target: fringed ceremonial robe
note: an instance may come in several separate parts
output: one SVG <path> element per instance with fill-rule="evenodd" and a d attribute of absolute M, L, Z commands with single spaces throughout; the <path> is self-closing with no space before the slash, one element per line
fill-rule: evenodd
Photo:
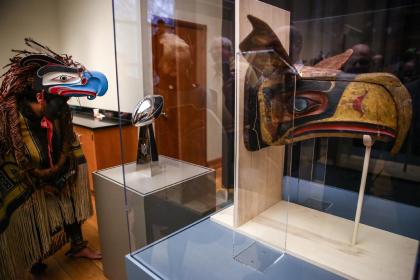
<path fill-rule="evenodd" d="M 67 238 L 63 229 L 63 224 L 72 224 L 76 222 L 82 222 L 92 215 L 92 205 L 88 183 L 87 165 L 79 143 L 77 141 L 70 146 L 70 151 L 66 151 L 70 158 L 64 170 L 57 175 L 54 180 L 45 181 L 19 169 L 12 152 L 0 154 L 0 279 L 21 279 L 30 269 L 33 264 L 53 254 L 67 242 Z M 46 129 L 41 127 L 38 119 L 30 118 L 20 113 L 19 118 L 20 129 L 24 142 L 26 153 L 30 155 L 31 164 L 33 168 L 47 168 L 49 163 Z M 58 161 L 58 153 L 54 152 L 63 148 L 59 124 L 57 120 L 53 125 L 53 162 Z M 47 191 L 47 187 L 55 189 L 55 192 Z"/>

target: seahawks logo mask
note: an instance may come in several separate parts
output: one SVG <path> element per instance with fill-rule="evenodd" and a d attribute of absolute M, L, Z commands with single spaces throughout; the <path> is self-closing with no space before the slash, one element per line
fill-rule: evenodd
<path fill-rule="evenodd" d="M 90 100 L 105 94 L 108 88 L 108 83 L 105 75 L 99 72 L 86 70 L 83 66 L 78 63 L 73 61 L 71 57 L 59 55 L 48 48 L 38 43 L 31 39 L 25 39 L 25 43 L 32 48 L 41 52 L 39 53 L 33 53 L 26 56 L 21 59 L 20 64 L 22 67 L 31 65 L 35 65 L 39 67 L 35 73 L 33 79 L 32 86 L 35 91 L 65 97 L 86 97 Z"/>
<path fill-rule="evenodd" d="M 383 73 L 349 74 L 339 70 L 352 54 L 352 49 L 324 60 L 313 67 L 304 66 L 299 68 L 294 66 L 277 36 L 265 22 L 255 17 L 247 15 L 254 29 L 240 44 L 240 50 L 249 64 L 245 79 L 245 91 L 244 138 L 246 148 L 250 151 L 255 151 L 271 145 L 281 145 L 318 137 L 334 137 L 361 138 L 365 135 L 369 135 L 376 140 L 394 142 L 391 153 L 396 154 L 403 143 L 409 129 L 412 115 L 411 96 L 399 79 L 391 74 Z"/>

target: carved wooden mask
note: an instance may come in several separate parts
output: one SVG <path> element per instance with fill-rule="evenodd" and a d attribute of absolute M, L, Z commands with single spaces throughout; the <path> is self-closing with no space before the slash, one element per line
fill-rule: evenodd
<path fill-rule="evenodd" d="M 318 137 L 336 137 L 359 138 L 367 134 L 380 141 L 395 141 L 391 153 L 396 154 L 402 145 L 410 126 L 412 113 L 411 96 L 399 79 L 392 74 L 384 73 L 349 74 L 339 70 L 354 52 L 350 49 L 339 55 L 325 59 L 313 67 L 303 66 L 295 67 L 277 36 L 265 22 L 255 17 L 247 15 L 254 29 L 240 44 L 240 50 L 249 64 L 245 80 L 245 108 L 244 131 L 245 145 L 248 150 L 254 151 L 270 145 L 281 145 Z"/>

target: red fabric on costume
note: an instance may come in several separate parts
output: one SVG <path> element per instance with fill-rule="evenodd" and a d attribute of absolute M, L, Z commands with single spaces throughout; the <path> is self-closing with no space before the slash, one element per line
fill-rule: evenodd
<path fill-rule="evenodd" d="M 47 129 L 48 150 L 48 156 L 50 167 L 54 166 L 53 165 L 52 154 L 52 146 L 53 128 L 53 124 L 48 118 L 44 116 L 41 120 L 41 127 Z M 44 93 L 42 92 L 37 94 L 37 99 L 38 103 L 42 104 L 43 108 L 45 108 L 45 104 Z"/>

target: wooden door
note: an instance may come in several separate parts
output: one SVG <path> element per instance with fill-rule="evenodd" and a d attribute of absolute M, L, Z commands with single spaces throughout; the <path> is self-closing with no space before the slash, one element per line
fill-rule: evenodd
<path fill-rule="evenodd" d="M 162 95 L 164 99 L 164 114 L 155 122 L 157 146 L 159 154 L 165 155 L 201 165 L 206 165 L 206 43 L 206 26 L 178 20 L 162 18 L 155 18 L 152 25 L 152 46 L 153 62 L 154 94 Z"/>

